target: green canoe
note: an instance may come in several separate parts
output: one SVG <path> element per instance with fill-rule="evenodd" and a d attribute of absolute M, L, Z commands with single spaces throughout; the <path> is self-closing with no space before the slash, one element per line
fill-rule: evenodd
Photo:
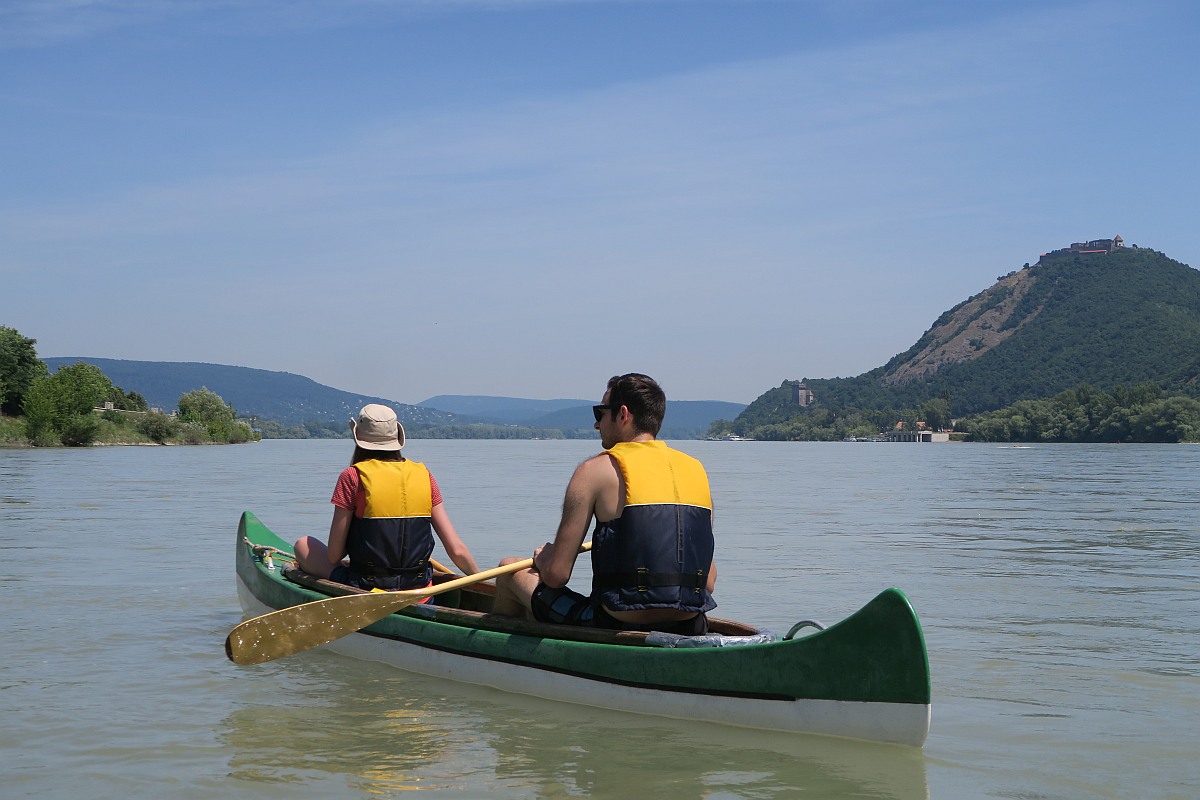
<path fill-rule="evenodd" d="M 433 604 L 411 606 L 324 647 L 353 657 L 383 662 L 404 670 L 550 699 L 626 711 L 779 731 L 819 734 L 921 746 L 929 729 L 931 691 L 927 654 L 919 622 L 906 596 L 898 589 L 887 589 L 850 617 L 825 629 L 810 625 L 781 637 L 741 623 L 710 618 L 711 635 L 690 639 L 655 633 L 613 632 L 537 623 L 488 614 L 495 587 L 482 583 L 436 596 Z M 249 512 L 243 514 L 238 528 L 236 566 L 239 598 L 246 614 L 254 616 L 356 590 L 297 571 L 290 547 Z"/>

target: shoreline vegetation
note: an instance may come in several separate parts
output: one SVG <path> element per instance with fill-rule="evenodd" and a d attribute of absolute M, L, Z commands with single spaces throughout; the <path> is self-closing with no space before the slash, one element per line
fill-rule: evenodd
<path fill-rule="evenodd" d="M 841 411 L 814 406 L 784 421 L 757 421 L 753 413 L 734 421 L 716 420 L 705 438 L 718 440 L 773 441 L 881 441 L 885 428 L 947 431 L 951 442 L 986 443 L 1200 443 L 1200 403 L 1193 398 L 1167 395 L 1154 383 L 1115 388 L 1110 394 L 1085 385 L 1043 400 L 1021 401 L 1002 409 L 942 423 L 932 408 L 870 413 L 852 409 Z M 347 438 L 345 431 L 317 424 L 286 429 L 271 421 L 253 420 L 263 427 L 254 430 L 249 420 L 236 418 L 232 407 L 204 387 L 181 398 L 181 414 L 170 414 L 148 409 L 94 408 L 81 417 L 70 417 L 64 427 L 32 433 L 28 418 L 0 413 L 0 448 L 103 446 L 238 444 L 270 439 L 320 439 Z M 412 438 L 447 439 L 454 438 L 565 439 L 564 433 L 516 426 L 486 426 L 455 425 L 412 430 Z M 936 428 L 925 421 L 925 417 L 936 421 Z"/>
<path fill-rule="evenodd" d="M 261 436 L 246 421 L 237 419 L 234 409 L 219 396 L 205 387 L 180 395 L 177 414 L 150 408 L 138 391 L 126 391 L 114 384 L 99 368 L 81 361 L 61 367 L 52 374 L 36 352 L 36 340 L 21 335 L 17 330 L 0 325 L 0 447 L 80 447 L 92 445 L 194 444 L 233 444 L 259 440 Z"/>
<path fill-rule="evenodd" d="M 1200 443 L 1200 400 L 1168 391 L 1153 380 L 1103 391 L 1083 383 L 1046 399 L 1021 399 L 1005 407 L 953 419 L 949 392 L 913 408 L 867 408 L 825 405 L 820 398 L 801 407 L 793 401 L 796 381 L 787 381 L 763 394 L 733 420 L 716 419 L 698 438 L 724 440 L 793 441 L 876 441 L 892 432 L 930 431 L 949 434 L 943 441 L 1015 443 Z M 175 413 L 149 407 L 141 394 L 115 386 L 99 367 L 82 361 L 60 366 L 54 373 L 37 357 L 34 340 L 0 324 L 0 448 L 108 445 L 186 445 L 247 443 L 264 439 L 347 438 L 343 425 L 315 421 L 290 426 L 258 417 L 239 418 L 232 406 L 206 387 L 182 393 Z M 412 438 L 447 439 L 548 439 L 595 438 L 594 431 L 483 423 L 408 424 Z"/>
<path fill-rule="evenodd" d="M 230 418 L 217 424 L 211 429 L 204 422 L 187 420 L 157 411 L 133 412 L 99 408 L 92 411 L 94 419 L 81 418 L 71 420 L 67 433 L 62 432 L 31 434 L 28 419 L 0 414 L 0 449 L 93 446 L 172 446 L 247 443 L 261 441 L 261 435 L 251 429 L 247 421 Z"/>
<path fill-rule="evenodd" d="M 405 421 L 406 436 L 416 439 L 516 439 L 531 440 L 554 439 L 599 439 L 594 429 L 567 430 L 511 424 L 482 423 L 428 424 L 413 424 Z M 276 420 L 252 418 L 252 427 L 265 439 L 350 439 L 346 424 L 312 420 L 300 425 L 286 426 Z"/>
<path fill-rule="evenodd" d="M 194 441 L 171 440 L 158 442 L 141 435 L 119 433 L 107 435 L 103 434 L 86 445 L 67 445 L 57 442 L 35 445 L 29 442 L 23 432 L 23 422 L 19 418 L 0 418 L 0 450 L 11 449 L 62 449 L 79 446 L 92 447 L 148 447 L 232 444 L 236 442 Z M 259 437 L 246 440 L 246 443 L 262 441 Z"/>
<path fill-rule="evenodd" d="M 1021 400 L 1003 408 L 952 419 L 949 398 L 938 398 L 912 409 L 827 408 L 818 403 L 803 408 L 789 402 L 795 382 L 785 381 L 780 387 L 768 391 L 752 404 L 735 421 L 715 420 L 705 438 L 769 441 L 825 441 L 870 440 L 892 430 L 948 432 L 950 442 L 997 443 L 1200 443 L 1200 401 L 1188 396 L 1168 395 L 1158 383 L 1147 382 L 1132 386 L 1117 386 L 1107 393 L 1085 384 L 1041 400 Z"/>

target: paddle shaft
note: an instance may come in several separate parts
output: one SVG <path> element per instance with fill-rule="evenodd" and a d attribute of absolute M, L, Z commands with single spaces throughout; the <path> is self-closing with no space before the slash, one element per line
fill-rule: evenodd
<path fill-rule="evenodd" d="M 442 564 L 436 560 L 431 558 L 429 562 L 433 569 L 437 572 L 448 574 L 455 574 L 455 570 Z"/>
<path fill-rule="evenodd" d="M 532 567 L 533 558 L 517 562 L 421 589 L 391 592 L 375 592 L 337 596 L 285 608 L 242 622 L 231 631 L 225 642 L 226 654 L 231 661 L 243 665 L 263 663 L 314 648 L 352 633 L 423 599 Z M 591 548 L 589 541 L 580 548 L 582 552 Z"/>

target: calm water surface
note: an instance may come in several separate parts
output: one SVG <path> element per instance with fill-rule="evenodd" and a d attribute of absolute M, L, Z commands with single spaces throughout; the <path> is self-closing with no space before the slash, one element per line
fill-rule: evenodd
<path fill-rule="evenodd" d="M 828 739 L 766 734 L 564 706 L 416 676 L 318 651 L 255 667 L 235 667 L 223 658 L 223 638 L 242 617 L 232 575 L 238 514 L 250 509 L 287 539 L 328 530 L 332 485 L 352 450 L 346 441 L 273 441 L 232 447 L 0 450 L 0 710 L 0 778 L 4 797 L 77 798 L 140 797 L 379 798 L 419 789 L 442 797 L 971 798 L 1195 798 L 1200 789 L 1200 448 L 1185 446 L 1033 446 L 678 442 L 707 463 L 717 506 L 720 615 L 784 631 L 800 618 L 839 621 L 887 585 L 905 589 L 924 623 L 934 679 L 933 727 L 924 751 Z M 412 441 L 406 451 L 435 471 L 456 525 L 483 566 L 530 551 L 551 536 L 569 471 L 597 442 Z"/>

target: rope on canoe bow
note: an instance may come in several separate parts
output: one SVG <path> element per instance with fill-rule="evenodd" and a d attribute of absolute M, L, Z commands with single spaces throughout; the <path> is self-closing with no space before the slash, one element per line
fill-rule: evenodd
<path fill-rule="evenodd" d="M 825 626 L 816 621 L 810 620 L 802 620 L 793 625 L 783 637 L 784 640 L 791 640 L 797 632 L 806 627 L 813 627 L 820 631 L 824 630 Z"/>
<path fill-rule="evenodd" d="M 266 567 L 268 571 L 274 571 L 275 567 L 273 561 L 273 557 L 279 557 L 294 564 L 298 563 L 293 553 L 270 546 L 252 543 L 247 538 L 243 537 L 243 541 L 251 550 L 263 563 Z"/>

